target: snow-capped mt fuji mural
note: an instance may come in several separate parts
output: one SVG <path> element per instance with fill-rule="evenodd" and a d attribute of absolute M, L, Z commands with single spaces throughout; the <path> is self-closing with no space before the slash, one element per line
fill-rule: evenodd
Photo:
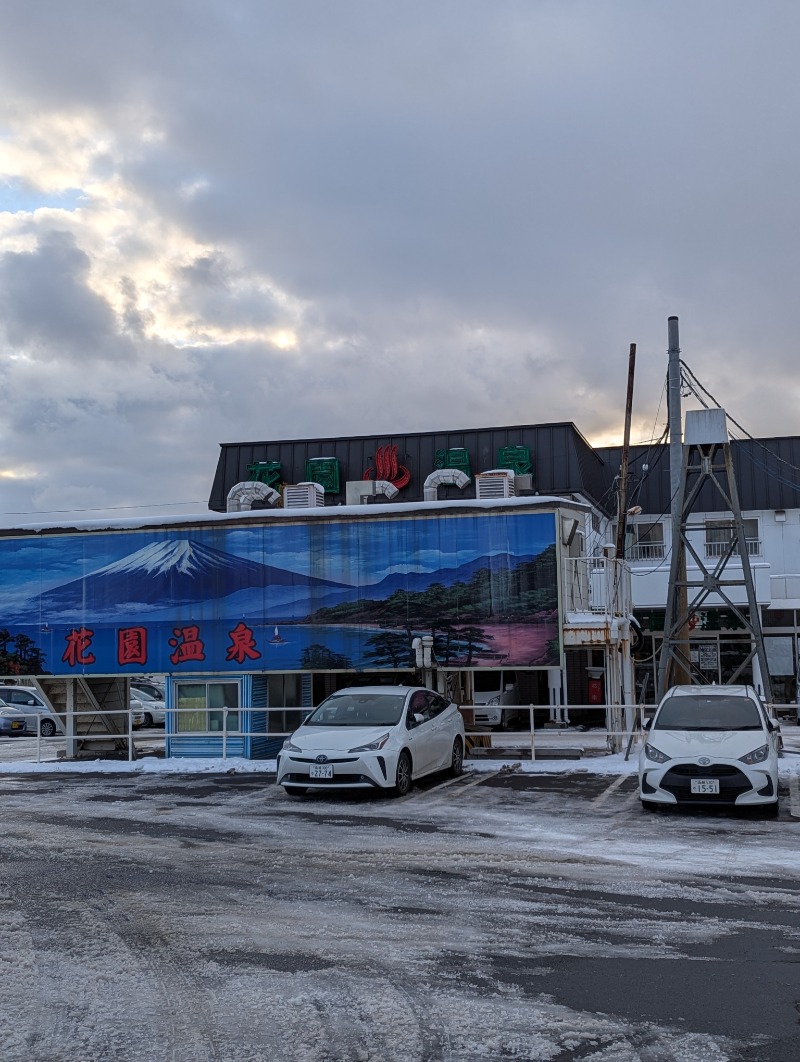
<path fill-rule="evenodd" d="M 254 671 L 381 670 L 413 667 L 413 639 L 431 633 L 439 667 L 556 666 L 560 657 L 555 514 L 543 512 L 443 512 L 434 508 L 429 512 L 376 518 L 298 517 L 163 527 L 59 533 L 31 531 L 0 538 L 0 661 L 8 673 L 109 674 L 148 671 L 188 674 Z"/>
<path fill-rule="evenodd" d="M 118 615 L 135 616 L 164 609 L 219 601 L 244 590 L 274 588 L 277 600 L 286 600 L 298 595 L 307 598 L 313 587 L 329 591 L 341 588 L 341 584 L 268 565 L 216 549 L 188 539 L 154 542 L 81 578 L 73 580 L 42 593 L 23 613 L 35 611 L 50 621 L 79 621 L 87 614 L 105 616 Z"/>

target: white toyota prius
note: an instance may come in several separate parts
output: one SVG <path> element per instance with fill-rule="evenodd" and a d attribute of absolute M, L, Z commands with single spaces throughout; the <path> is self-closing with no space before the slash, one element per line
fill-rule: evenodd
<path fill-rule="evenodd" d="M 675 686 L 664 695 L 647 727 L 647 738 L 639 758 L 640 799 L 644 809 L 651 810 L 659 806 L 682 804 L 761 806 L 772 813 L 778 810 L 778 758 L 781 745 L 778 721 L 770 716 L 757 693 L 751 686 Z"/>
<path fill-rule="evenodd" d="M 392 789 L 399 797 L 408 793 L 413 781 L 426 775 L 447 769 L 454 775 L 462 773 L 465 742 L 463 718 L 456 705 L 434 691 L 419 687 L 387 686 L 369 686 L 343 689 L 331 695 L 314 710 L 284 744 L 278 757 L 277 780 L 289 794 L 301 795 L 311 788 L 322 790 L 356 788 Z"/>

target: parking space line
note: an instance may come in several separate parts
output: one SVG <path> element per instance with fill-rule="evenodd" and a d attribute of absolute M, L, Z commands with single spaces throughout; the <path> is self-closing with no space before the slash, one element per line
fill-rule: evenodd
<path fill-rule="evenodd" d="M 610 796 L 619 789 L 622 785 L 631 775 L 627 773 L 621 775 L 613 782 L 600 794 L 590 802 L 590 807 L 595 808 L 601 805 Z"/>
<path fill-rule="evenodd" d="M 477 776 L 471 780 L 453 789 L 446 793 L 442 794 L 443 798 L 450 798 L 457 797 L 465 790 L 480 784 L 488 780 L 496 777 L 504 772 L 507 768 L 503 767 L 495 771 L 491 772 L 477 772 Z M 438 789 L 442 787 L 434 787 Z"/>
<path fill-rule="evenodd" d="M 465 782 L 465 776 L 473 773 L 469 771 L 465 771 L 465 773 L 461 775 L 447 779 L 430 788 L 425 791 L 425 795 L 436 792 L 442 789 L 455 785 L 461 784 L 460 787 L 464 787 L 473 783 Z"/>
<path fill-rule="evenodd" d="M 800 818 L 800 786 L 798 783 L 798 776 L 796 771 L 789 775 L 790 803 L 790 813 L 792 817 Z"/>

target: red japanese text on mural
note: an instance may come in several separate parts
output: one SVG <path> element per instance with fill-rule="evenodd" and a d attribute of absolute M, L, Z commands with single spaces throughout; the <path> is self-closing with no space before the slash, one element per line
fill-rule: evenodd
<path fill-rule="evenodd" d="M 146 665 L 147 659 L 147 629 L 138 625 L 138 627 L 123 628 L 118 631 L 117 644 L 117 660 L 119 665 L 135 664 Z"/>
<path fill-rule="evenodd" d="M 89 665 L 94 664 L 96 657 L 89 651 L 95 631 L 86 628 L 73 629 L 66 637 L 66 648 L 61 659 L 71 667 Z"/>
<path fill-rule="evenodd" d="M 231 643 L 227 650 L 226 660 L 233 660 L 240 665 L 247 659 L 259 659 L 262 655 L 256 648 L 253 631 L 242 620 L 235 628 L 228 632 Z"/>
<path fill-rule="evenodd" d="M 169 645 L 173 647 L 175 651 L 170 655 L 170 661 L 175 665 L 187 662 L 201 662 L 205 660 L 205 646 L 199 635 L 199 627 L 195 625 L 173 628 L 174 637 L 169 639 Z"/>

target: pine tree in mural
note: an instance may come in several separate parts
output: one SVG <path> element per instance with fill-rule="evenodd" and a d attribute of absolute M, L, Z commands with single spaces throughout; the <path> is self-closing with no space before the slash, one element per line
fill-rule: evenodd
<path fill-rule="evenodd" d="M 0 630 L 0 675 L 36 675 L 45 673 L 46 660 L 42 651 L 28 635 L 22 634 L 13 635 L 5 628 Z"/>

